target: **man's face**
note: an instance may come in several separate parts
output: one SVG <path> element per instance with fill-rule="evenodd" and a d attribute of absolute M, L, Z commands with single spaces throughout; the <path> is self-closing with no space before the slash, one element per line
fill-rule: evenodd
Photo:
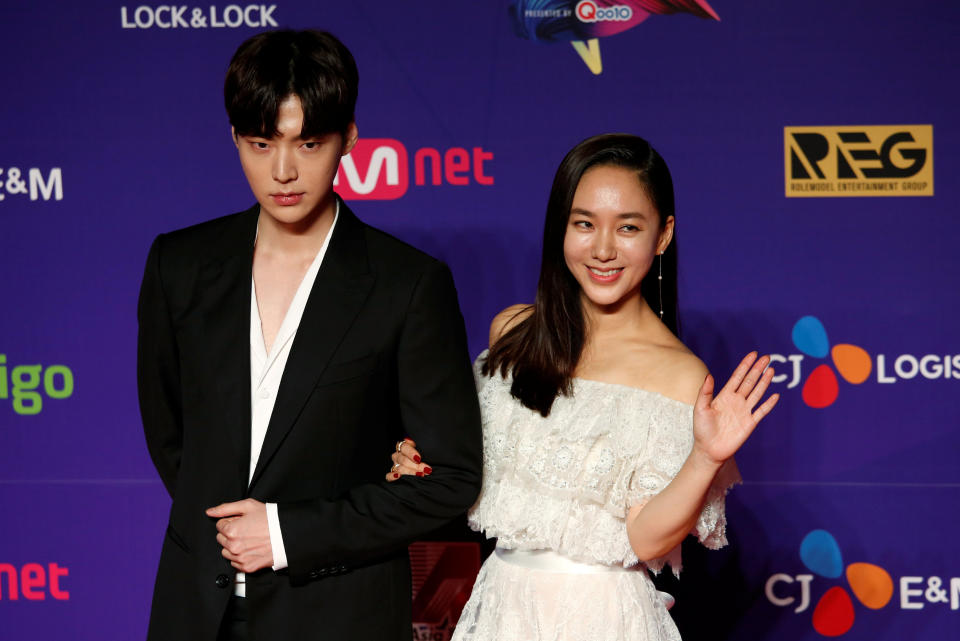
<path fill-rule="evenodd" d="M 303 124 L 303 113 L 299 97 L 291 94 L 279 106 L 276 127 L 279 133 L 270 139 L 257 136 L 234 136 L 243 170 L 263 213 L 282 224 L 295 226 L 308 225 L 323 215 L 333 215 L 334 207 L 333 183 L 341 156 L 349 153 L 357 141 L 357 128 L 352 122 L 345 135 L 334 133 L 304 139 L 300 137 Z"/>

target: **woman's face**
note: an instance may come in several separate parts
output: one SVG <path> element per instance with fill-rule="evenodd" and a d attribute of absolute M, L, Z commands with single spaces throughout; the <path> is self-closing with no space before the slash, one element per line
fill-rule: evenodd
<path fill-rule="evenodd" d="M 640 285 L 657 255 L 666 249 L 672 237 L 674 219 L 670 215 L 661 230 L 659 215 L 639 180 L 636 170 L 614 166 L 596 166 L 584 173 L 575 192 L 564 238 L 564 255 L 567 266 L 579 284 L 586 302 L 602 307 L 618 304 L 640 296 Z"/>

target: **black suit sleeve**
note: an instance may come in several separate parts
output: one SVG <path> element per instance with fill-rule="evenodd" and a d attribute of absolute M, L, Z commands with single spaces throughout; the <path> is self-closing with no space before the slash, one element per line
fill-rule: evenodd
<path fill-rule="evenodd" d="M 173 496 L 181 455 L 183 431 L 180 392 L 180 376 L 175 339 L 160 270 L 162 236 L 158 236 L 150 248 L 139 296 L 138 313 L 137 379 L 140 410 L 148 449 L 157 471 L 169 494 Z"/>
<path fill-rule="evenodd" d="M 397 358 L 400 413 L 405 431 L 428 454 L 433 473 L 426 478 L 404 477 L 394 483 L 380 482 L 356 486 L 340 499 L 279 505 L 279 515 L 291 578 L 296 582 L 315 576 L 317 571 L 348 565 L 389 553 L 447 522 L 470 507 L 479 493 L 482 463 L 482 445 L 478 400 L 466 343 L 465 330 L 452 277 L 446 265 L 435 261 L 422 275 L 410 301 L 399 342 Z"/>

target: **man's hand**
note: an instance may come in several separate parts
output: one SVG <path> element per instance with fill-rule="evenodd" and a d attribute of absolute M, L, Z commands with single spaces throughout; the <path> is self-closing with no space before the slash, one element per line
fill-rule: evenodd
<path fill-rule="evenodd" d="M 232 566 L 241 572 L 253 572 L 273 565 L 273 553 L 271 545 L 265 504 L 250 498 L 241 501 L 221 504 L 206 510 L 207 516 L 218 518 L 216 525 L 218 542 L 222 547 L 222 555 L 231 562 Z"/>

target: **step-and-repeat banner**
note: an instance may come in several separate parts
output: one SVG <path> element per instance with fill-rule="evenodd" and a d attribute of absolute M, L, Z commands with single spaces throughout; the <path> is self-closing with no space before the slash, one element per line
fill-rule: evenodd
<path fill-rule="evenodd" d="M 491 0 L 486 2 L 281 0 L 265 3 L 141 4 L 119 1 L 11 0 L 0 7 L 2 145 L 0 155 L 0 639 L 142 639 L 169 502 L 147 456 L 138 415 L 135 384 L 136 297 L 148 247 L 155 234 L 247 208 L 253 200 L 240 169 L 222 104 L 222 81 L 229 58 L 242 39 L 274 27 L 322 28 L 337 34 L 355 54 L 362 75 L 357 120 L 363 141 L 341 167 L 337 188 L 361 218 L 447 261 L 454 273 L 474 355 L 485 346 L 489 320 L 506 305 L 532 300 L 537 276 L 542 222 L 553 172 L 568 148 L 589 135 L 625 130 L 648 138 L 668 161 L 676 183 L 682 337 L 721 379 L 751 348 L 773 353 L 782 403 L 737 456 L 746 482 L 729 495 L 729 547 L 712 553 L 687 544 L 684 574 L 657 580 L 679 599 L 673 613 L 687 639 L 954 639 L 960 626 L 960 464 L 959 221 L 960 103 L 956 80 L 960 11 L 954 3 L 859 0 L 744 2 L 733 0 Z M 418 638 L 443 639 L 479 560 L 479 549 L 463 543 L 412 549 L 418 586 Z"/>

